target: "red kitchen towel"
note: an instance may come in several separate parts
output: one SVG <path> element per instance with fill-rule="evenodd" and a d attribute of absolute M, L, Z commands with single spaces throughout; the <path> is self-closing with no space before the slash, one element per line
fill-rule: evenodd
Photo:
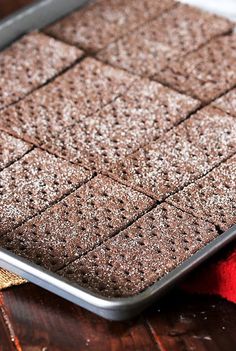
<path fill-rule="evenodd" d="M 217 261 L 212 261 L 208 264 L 206 264 L 198 270 L 195 271 L 192 276 L 188 278 L 186 282 L 182 284 L 182 288 L 187 292 L 205 294 L 212 294 L 219 295 L 224 298 L 232 302 L 236 303 L 236 245 L 234 250 L 227 254 L 226 257 L 222 258 Z"/>

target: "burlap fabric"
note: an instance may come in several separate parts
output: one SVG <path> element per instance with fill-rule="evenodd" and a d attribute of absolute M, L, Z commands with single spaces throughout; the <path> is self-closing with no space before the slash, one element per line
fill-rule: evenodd
<path fill-rule="evenodd" d="M 13 286 L 22 284 L 27 282 L 26 280 L 14 274 L 0 268 L 0 290 Z"/>

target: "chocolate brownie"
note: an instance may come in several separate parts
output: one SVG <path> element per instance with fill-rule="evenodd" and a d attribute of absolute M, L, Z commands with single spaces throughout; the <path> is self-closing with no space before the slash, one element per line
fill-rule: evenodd
<path fill-rule="evenodd" d="M 22 157 L 24 154 L 32 149 L 32 145 L 29 144 L 6 133 L 2 131 L 0 131 L 0 171 L 4 168 L 11 164 L 13 162 Z"/>
<path fill-rule="evenodd" d="M 142 194 L 137 192 L 106 177 L 99 175 L 84 185 L 60 202 L 12 232 L 0 237 L 0 245 L 14 252 L 46 267 L 55 270 L 79 256 L 115 234 L 153 205 L 154 201 Z"/>
<path fill-rule="evenodd" d="M 236 88 L 231 90 L 230 91 L 221 97 L 215 100 L 212 104 L 217 107 L 223 110 L 233 116 L 236 117 Z"/>
<path fill-rule="evenodd" d="M 151 19 L 160 15 L 163 11 L 167 10 L 177 4 L 172 0 L 128 0 L 103 0 L 101 1 L 97 1 L 76 12 L 74 12 L 70 15 L 50 26 L 45 31 L 47 33 L 59 39 L 82 48 L 86 51 L 95 52 L 103 48 L 123 35 Z"/>
<path fill-rule="evenodd" d="M 234 224 L 236 224 L 236 156 L 233 156 L 227 161 L 223 163 L 208 174 L 206 176 L 185 188 L 180 192 L 169 198 L 168 201 L 169 202 L 184 210 L 189 212 L 200 218 L 207 219 L 219 227 L 224 231 L 231 227 Z"/>
<path fill-rule="evenodd" d="M 43 146 L 52 152 L 75 163 L 79 163 L 89 168 L 97 171 L 105 168 L 115 161 L 123 158 L 151 140 L 160 136 L 166 131 L 187 117 L 189 113 L 195 109 L 199 104 L 197 100 L 190 99 L 156 83 L 145 80 L 137 79 L 128 91 L 111 103 L 96 113 L 83 119 L 78 123 L 66 128 L 59 134 L 51 134 L 47 133 L 47 138 L 46 142 Z"/>
<path fill-rule="evenodd" d="M 198 50 L 188 55 L 174 63 L 168 68 L 158 72 L 156 74 L 153 78 L 166 84 L 179 91 L 192 96 L 206 103 L 210 102 L 228 90 L 235 86 L 236 82 L 236 35 L 234 34 L 213 39 L 209 43 Z"/>
<path fill-rule="evenodd" d="M 153 76 L 167 67 L 172 67 L 171 62 L 180 58 L 190 52 L 195 50 L 215 36 L 230 32 L 234 28 L 234 24 L 223 18 L 202 11 L 196 8 L 187 5 L 179 4 L 178 6 L 158 18 L 151 21 L 147 24 L 116 41 L 103 50 L 98 54 L 98 58 L 115 66 L 123 68 L 131 72 L 141 75 Z"/>
<path fill-rule="evenodd" d="M 184 122 L 176 128 L 167 133 L 160 139 L 147 145 L 110 168 L 110 175 L 114 178 L 161 201 L 169 195 L 173 193 L 204 175 L 221 162 L 231 155 L 236 151 L 236 131 L 234 118 L 215 108 L 210 107 L 206 107 L 195 114 L 188 120 Z"/>
<path fill-rule="evenodd" d="M 55 201 L 59 200 L 62 196 L 73 190 L 85 181 L 91 176 L 90 172 L 86 171 L 82 168 L 75 166 L 64 160 L 59 159 L 49 154 L 45 151 L 34 149 L 19 160 L 0 172 L 0 233 L 1 235 L 15 227 L 25 220 L 41 211 L 50 205 Z"/>
<path fill-rule="evenodd" d="M 47 33 L 60 39 L 59 41 L 45 34 L 34 33 L 26 35 L 0 54 L 0 194 L 0 246 L 50 270 L 56 271 L 73 281 L 103 296 L 121 297 L 138 294 L 170 272 L 236 222 L 236 122 L 235 118 L 236 54 L 236 36 L 232 32 L 235 25 L 226 19 L 171 0 L 98 0 L 87 7 L 68 16 L 47 28 Z M 85 57 L 79 47 L 98 58 Z"/>
<path fill-rule="evenodd" d="M 170 205 L 164 203 L 142 217 L 128 228 L 120 233 L 118 235 L 69 265 L 59 273 L 82 286 L 88 288 L 93 291 L 105 296 L 118 297 L 130 296 L 139 293 L 175 268 L 185 260 L 212 240 L 219 235 L 213 225 L 192 216 Z"/>
<path fill-rule="evenodd" d="M 45 83 L 64 69 L 69 66 L 83 55 L 81 50 L 58 41 L 43 34 L 37 33 L 32 33 L 23 37 L 8 48 L 0 53 L 0 109 L 19 100 L 32 91 Z"/>
<path fill-rule="evenodd" d="M 69 126 L 74 127 L 76 123 L 82 122 L 89 115 L 94 115 L 96 111 L 109 103 L 125 92 L 134 80 L 136 78 L 125 72 L 111 67 L 91 58 L 87 58 L 82 62 L 59 77 L 44 87 L 36 91 L 15 105 L 6 109 L 0 113 L 0 128 L 4 129 L 39 146 L 47 143 L 53 136 L 57 139 L 64 130 Z"/>

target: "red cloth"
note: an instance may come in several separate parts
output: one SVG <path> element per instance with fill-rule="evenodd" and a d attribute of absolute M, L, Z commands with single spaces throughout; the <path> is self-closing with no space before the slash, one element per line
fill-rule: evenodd
<path fill-rule="evenodd" d="M 182 286 L 185 291 L 193 293 L 199 293 L 220 295 L 222 297 L 232 302 L 236 303 L 236 246 L 234 250 L 227 254 L 226 257 L 220 259 L 216 261 L 213 260 L 208 264 L 198 270 L 190 277 L 187 280 Z"/>

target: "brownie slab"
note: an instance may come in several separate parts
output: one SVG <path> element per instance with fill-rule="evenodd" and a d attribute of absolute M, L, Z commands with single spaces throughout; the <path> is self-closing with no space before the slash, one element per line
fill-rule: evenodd
<path fill-rule="evenodd" d="M 215 36 L 230 32 L 234 28 L 234 24 L 225 19 L 202 11 L 196 8 L 181 4 L 177 6 L 161 16 L 151 21 L 147 24 L 134 31 L 111 44 L 97 55 L 98 58 L 115 66 L 120 67 L 134 73 L 151 77 L 158 73 L 167 67 L 172 67 L 171 62 L 180 58 L 190 52 L 195 50 Z"/>
<path fill-rule="evenodd" d="M 2 131 L 0 131 L 0 171 L 4 168 L 11 164 L 13 162 L 20 158 L 26 153 L 32 149 L 32 145 L 29 144 L 6 133 Z"/>
<path fill-rule="evenodd" d="M 168 196 L 173 193 L 204 175 L 214 167 L 234 153 L 236 150 L 236 131 L 234 118 L 215 108 L 210 107 L 206 107 L 195 114 L 188 120 L 184 122 L 176 128 L 167 133 L 157 141 L 153 142 L 129 156 L 123 161 L 111 166 L 110 171 L 110 175 L 114 178 L 161 201 Z"/>
<path fill-rule="evenodd" d="M 125 94 L 119 97 L 99 111 L 85 118 L 76 124 L 63 130 L 60 134 L 48 135 L 47 141 L 43 146 L 52 152 L 75 163 L 79 163 L 90 169 L 98 171 L 103 170 L 112 163 L 123 158 L 151 140 L 159 137 L 189 115 L 189 113 L 198 107 L 199 102 L 177 93 L 159 84 L 145 80 L 137 79 Z"/>
<path fill-rule="evenodd" d="M 25 36 L 16 42 L 11 46 L 2 52 L 0 54 L 0 109 L 19 100 L 32 91 L 45 83 L 82 56 L 82 51 L 76 48 L 58 41 L 43 34 L 37 33 L 32 33 Z"/>
<path fill-rule="evenodd" d="M 212 104 L 217 107 L 228 113 L 233 116 L 236 117 L 236 88 L 231 90 L 227 93 L 213 102 Z"/>
<path fill-rule="evenodd" d="M 185 56 L 185 57 L 177 62 L 172 63 L 170 67 L 161 71 L 157 72 L 153 78 L 179 91 L 194 97 L 206 103 L 210 102 L 235 86 L 236 82 L 236 34 L 233 35 L 223 36 L 214 39 L 198 50 Z"/>
<path fill-rule="evenodd" d="M 45 31 L 45 32 L 59 39 L 82 48 L 86 51 L 95 52 L 103 48 L 113 41 L 149 20 L 159 15 L 164 11 L 172 7 L 176 4 L 175 1 L 169 0 L 162 1 L 160 0 L 103 0 L 101 1 L 97 1 L 70 15 L 50 26 Z"/>
<path fill-rule="evenodd" d="M 178 193 L 168 199 L 168 202 L 184 210 L 194 214 L 196 217 L 207 219 L 219 227 L 223 231 L 229 229 L 232 225 L 236 224 L 236 156 L 234 156 L 213 170 L 203 178 L 190 185 Z"/>
<path fill-rule="evenodd" d="M 99 247 L 69 265 L 59 273 L 82 286 L 87 288 L 101 295 L 115 297 L 119 297 L 130 296 L 139 293 L 175 268 L 194 253 L 218 236 L 218 234 L 213 225 L 195 218 L 192 216 L 164 203 L 142 217 L 128 228 Z"/>
<path fill-rule="evenodd" d="M 93 115 L 98 110 L 115 99 L 126 91 L 135 78 L 126 72 L 110 67 L 92 58 L 88 58 L 62 75 L 46 86 L 36 91 L 15 105 L 6 109 L 0 113 L 0 128 L 11 132 L 18 136 L 39 146 L 47 143 L 52 137 L 59 138 L 61 133 L 69 126 L 74 127 L 76 123 L 81 123 L 89 115 Z"/>
<path fill-rule="evenodd" d="M 59 159 L 47 153 L 38 149 L 34 149 L 12 165 L 0 172 L 0 235 L 18 226 L 22 222 L 46 208 L 55 201 L 60 199 L 64 195 L 74 190 L 79 185 L 91 177 L 90 172 L 86 171 L 82 168 L 73 165 L 64 160 Z"/>
<path fill-rule="evenodd" d="M 10 233 L 1 236 L 0 241 L 0 245 L 20 255 L 46 267 L 55 270 L 79 256 L 115 234 L 153 205 L 154 201 L 142 194 L 137 192 L 106 177 L 100 175 L 91 180 L 57 204 Z"/>

